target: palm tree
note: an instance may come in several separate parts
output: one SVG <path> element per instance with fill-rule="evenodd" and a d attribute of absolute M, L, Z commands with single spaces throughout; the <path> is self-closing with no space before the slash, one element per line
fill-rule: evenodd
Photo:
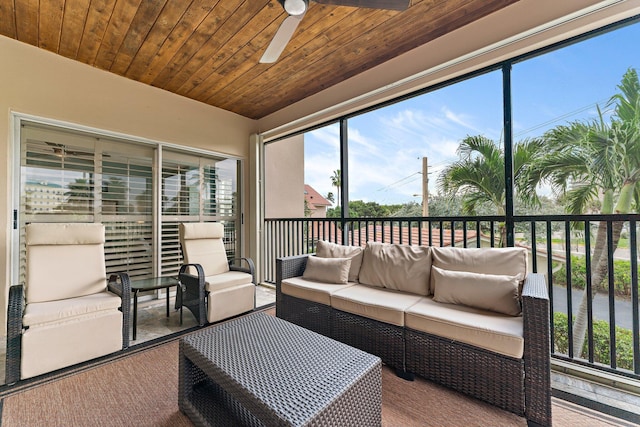
<path fill-rule="evenodd" d="M 332 176 L 330 176 L 332 186 L 337 188 L 337 207 L 340 207 L 341 195 L 341 170 L 334 170 Z"/>
<path fill-rule="evenodd" d="M 460 144 L 457 150 L 460 159 L 444 169 L 438 180 L 439 190 L 450 197 L 461 196 L 462 212 L 468 215 L 475 215 L 480 207 L 488 204 L 494 208 L 497 215 L 505 216 L 505 172 L 504 153 L 497 143 L 490 139 L 483 136 L 467 136 Z M 541 147 L 541 141 L 537 139 L 526 139 L 515 145 L 513 167 L 516 181 L 525 169 L 535 158 Z M 500 246 L 506 246 L 506 229 L 504 223 L 500 223 Z M 533 199 L 523 194 L 522 203 L 527 204 Z"/>
<path fill-rule="evenodd" d="M 606 121 L 598 107 L 598 119 L 587 122 L 573 122 L 550 130 L 544 136 L 544 154 L 534 161 L 527 170 L 528 176 L 523 182 L 530 190 L 542 182 L 548 182 L 556 192 L 566 197 L 566 210 L 571 214 L 582 214 L 597 201 L 602 214 L 622 214 L 631 212 L 634 200 L 637 210 L 640 194 L 640 85 L 636 71 L 630 68 L 622 78 L 618 93 L 609 100 L 608 107 L 614 107 L 610 125 Z M 591 264 L 591 281 L 594 297 L 608 275 L 607 222 L 600 222 L 597 229 Z M 579 358 L 582 353 L 588 321 L 587 311 L 588 295 L 585 289 L 577 314 L 573 331 L 573 349 Z M 617 248 L 623 226 L 623 221 L 614 221 L 612 227 L 612 254 Z"/>

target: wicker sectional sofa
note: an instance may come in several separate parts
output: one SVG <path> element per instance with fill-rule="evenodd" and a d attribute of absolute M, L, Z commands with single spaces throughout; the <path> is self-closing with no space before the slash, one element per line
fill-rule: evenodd
<path fill-rule="evenodd" d="M 530 425 L 551 425 L 549 302 L 544 276 L 527 272 L 527 251 L 522 248 L 462 248 L 414 246 L 368 242 L 366 247 L 345 246 L 319 241 L 316 254 L 278 258 L 276 269 L 276 312 L 279 317 L 376 355 L 408 380 L 416 374 L 525 417 Z"/>

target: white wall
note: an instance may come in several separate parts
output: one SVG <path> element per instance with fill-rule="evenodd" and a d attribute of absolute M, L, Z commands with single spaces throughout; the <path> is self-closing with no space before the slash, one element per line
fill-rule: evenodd
<path fill-rule="evenodd" d="M 303 134 L 270 144 L 265 147 L 265 202 L 265 218 L 300 218 L 304 216 L 304 136 Z"/>

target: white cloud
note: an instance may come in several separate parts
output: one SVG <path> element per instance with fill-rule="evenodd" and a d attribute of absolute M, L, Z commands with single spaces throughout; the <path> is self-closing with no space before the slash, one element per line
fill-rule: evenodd
<path fill-rule="evenodd" d="M 481 133 L 473 124 L 476 120 L 468 114 L 460 113 L 446 106 L 440 105 L 428 111 L 424 108 L 392 108 L 376 111 L 349 121 L 349 192 L 352 200 L 375 201 L 379 203 L 404 203 L 416 199 L 415 194 L 422 194 L 422 157 L 426 156 L 429 160 L 429 191 L 435 191 L 437 176 L 444 166 L 457 158 L 456 153 L 460 140 L 470 133 L 475 134 Z M 332 187 L 330 178 L 335 170 L 339 168 L 339 128 L 337 124 L 310 132 L 305 137 L 305 180 L 324 196 L 330 191 L 336 194 L 336 188 Z"/>

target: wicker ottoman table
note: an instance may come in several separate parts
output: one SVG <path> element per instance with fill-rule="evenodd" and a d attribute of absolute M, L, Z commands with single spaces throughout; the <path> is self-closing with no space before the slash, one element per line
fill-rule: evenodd
<path fill-rule="evenodd" d="M 255 313 L 199 331 L 181 339 L 179 362 L 179 408 L 196 425 L 306 426 L 381 426 L 381 360 L 377 357 L 264 313 Z"/>

